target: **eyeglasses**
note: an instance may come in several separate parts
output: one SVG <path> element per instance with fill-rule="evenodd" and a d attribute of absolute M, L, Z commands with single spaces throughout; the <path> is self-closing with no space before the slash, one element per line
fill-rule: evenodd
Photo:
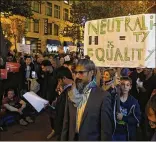
<path fill-rule="evenodd" d="M 90 72 L 88 71 L 75 71 L 72 73 L 77 74 L 81 74 L 81 75 L 87 72 Z"/>

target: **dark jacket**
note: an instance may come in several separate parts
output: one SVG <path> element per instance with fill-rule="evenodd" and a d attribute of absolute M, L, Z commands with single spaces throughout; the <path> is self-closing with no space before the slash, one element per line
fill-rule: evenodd
<path fill-rule="evenodd" d="M 57 80 L 54 75 L 54 73 L 46 73 L 48 72 L 44 73 L 43 86 L 42 90 L 42 94 L 44 94 L 44 96 L 42 96 L 50 102 L 51 105 L 52 101 L 54 101 L 55 100 L 57 96 L 57 92 L 55 90 L 57 86 Z"/>
<path fill-rule="evenodd" d="M 61 136 L 61 134 L 63 126 L 63 122 L 65 109 L 66 100 L 68 93 L 68 92 L 71 88 L 71 86 L 70 86 L 66 88 L 60 95 L 57 99 L 56 107 L 56 111 L 55 124 L 54 129 L 56 134 Z"/>
<path fill-rule="evenodd" d="M 136 129 L 137 127 L 140 123 L 141 116 L 140 107 L 137 100 L 133 97 L 134 96 L 129 95 L 127 100 L 124 104 L 125 107 L 126 105 L 127 115 L 128 116 L 123 116 L 123 119 L 122 120 L 126 123 L 125 126 L 127 130 L 128 140 L 134 140 L 132 141 L 136 140 Z M 120 131 L 118 125 L 120 125 L 119 123 L 117 126 L 118 131 Z"/>
<path fill-rule="evenodd" d="M 156 129 L 155 132 L 151 140 L 152 141 L 156 141 Z"/>
<path fill-rule="evenodd" d="M 139 77 L 141 81 L 145 79 L 145 76 L 143 72 L 139 73 L 138 74 L 136 70 L 132 72 L 129 77 L 132 79 L 132 88 L 130 92 L 131 92 L 132 96 L 136 98 L 138 101 L 139 97 L 139 93 L 138 93 L 136 85 L 137 85 L 136 82 Z"/>
<path fill-rule="evenodd" d="M 113 120 L 112 115 L 111 98 L 110 94 L 97 87 L 95 88 L 93 88 L 89 96 L 85 109 L 83 114 L 79 131 L 79 135 L 78 137 L 79 141 L 98 141 L 103 140 L 107 141 L 112 139 L 112 127 L 113 123 L 112 122 Z M 67 99 L 65 111 L 64 121 L 62 133 L 61 138 L 62 141 L 67 141 L 65 140 L 73 141 L 75 136 L 76 122 L 77 109 L 69 99 Z"/>
<path fill-rule="evenodd" d="M 21 65 L 20 70 L 20 89 L 22 90 L 23 89 L 28 91 L 28 85 L 25 83 L 27 82 L 26 77 L 26 64 L 25 63 Z M 31 62 L 30 67 L 30 77 L 28 78 L 32 78 L 32 71 L 34 71 L 34 66 Z"/>
<path fill-rule="evenodd" d="M 145 112 L 146 105 L 151 96 L 152 93 L 155 88 L 156 90 L 156 76 L 152 75 L 148 80 L 144 80 L 143 83 L 143 87 L 144 87 L 146 91 L 144 92 L 140 90 L 139 91 L 139 99 L 138 99 L 140 106 L 142 112 Z"/>
<path fill-rule="evenodd" d="M 3 80 L 0 79 L 0 107 L 1 109 L 2 100 L 4 92 L 3 87 Z"/>

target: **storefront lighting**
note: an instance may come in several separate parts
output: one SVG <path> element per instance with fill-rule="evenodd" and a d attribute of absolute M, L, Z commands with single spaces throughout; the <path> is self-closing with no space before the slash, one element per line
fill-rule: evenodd
<path fill-rule="evenodd" d="M 25 38 L 24 36 L 22 39 L 22 44 L 25 44 L 26 43 Z"/>

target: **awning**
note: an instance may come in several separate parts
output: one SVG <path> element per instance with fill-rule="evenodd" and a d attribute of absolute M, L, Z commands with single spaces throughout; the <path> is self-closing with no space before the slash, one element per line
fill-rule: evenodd
<path fill-rule="evenodd" d="M 73 42 L 71 41 L 64 41 L 63 46 L 73 46 Z"/>
<path fill-rule="evenodd" d="M 62 43 L 58 40 L 55 40 L 47 39 L 47 44 L 49 44 L 55 46 L 60 46 L 61 44 Z"/>

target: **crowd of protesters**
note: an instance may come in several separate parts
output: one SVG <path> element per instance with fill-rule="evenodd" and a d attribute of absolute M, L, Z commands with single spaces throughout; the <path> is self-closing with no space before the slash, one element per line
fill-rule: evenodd
<path fill-rule="evenodd" d="M 49 105 L 45 105 L 45 110 L 49 115 L 52 130 L 47 137 L 49 140 L 52 136 L 56 140 L 63 140 L 88 141 L 97 140 L 95 141 L 104 140 L 125 141 L 132 140 L 130 141 L 141 140 L 156 140 L 156 136 L 155 132 L 156 126 L 156 70 L 149 68 L 135 68 L 137 69 L 122 68 L 96 67 L 93 61 L 90 60 L 89 56 L 84 56 L 76 52 L 65 54 L 55 54 L 45 55 L 39 54 L 30 56 L 21 54 L 8 53 L 7 60 L 6 62 L 15 62 L 20 64 L 19 72 L 8 72 L 7 79 L 0 79 L 0 103 L 1 107 L 0 118 L 0 126 L 1 130 L 5 130 L 5 121 L 2 121 L 4 117 L 10 114 L 17 116 L 19 123 L 24 126 L 34 122 L 30 112 L 34 110 L 24 98 L 22 97 L 25 92 L 32 91 L 41 97 L 49 101 Z M 0 62 L 0 69 L 6 68 L 5 63 L 1 57 Z"/>

